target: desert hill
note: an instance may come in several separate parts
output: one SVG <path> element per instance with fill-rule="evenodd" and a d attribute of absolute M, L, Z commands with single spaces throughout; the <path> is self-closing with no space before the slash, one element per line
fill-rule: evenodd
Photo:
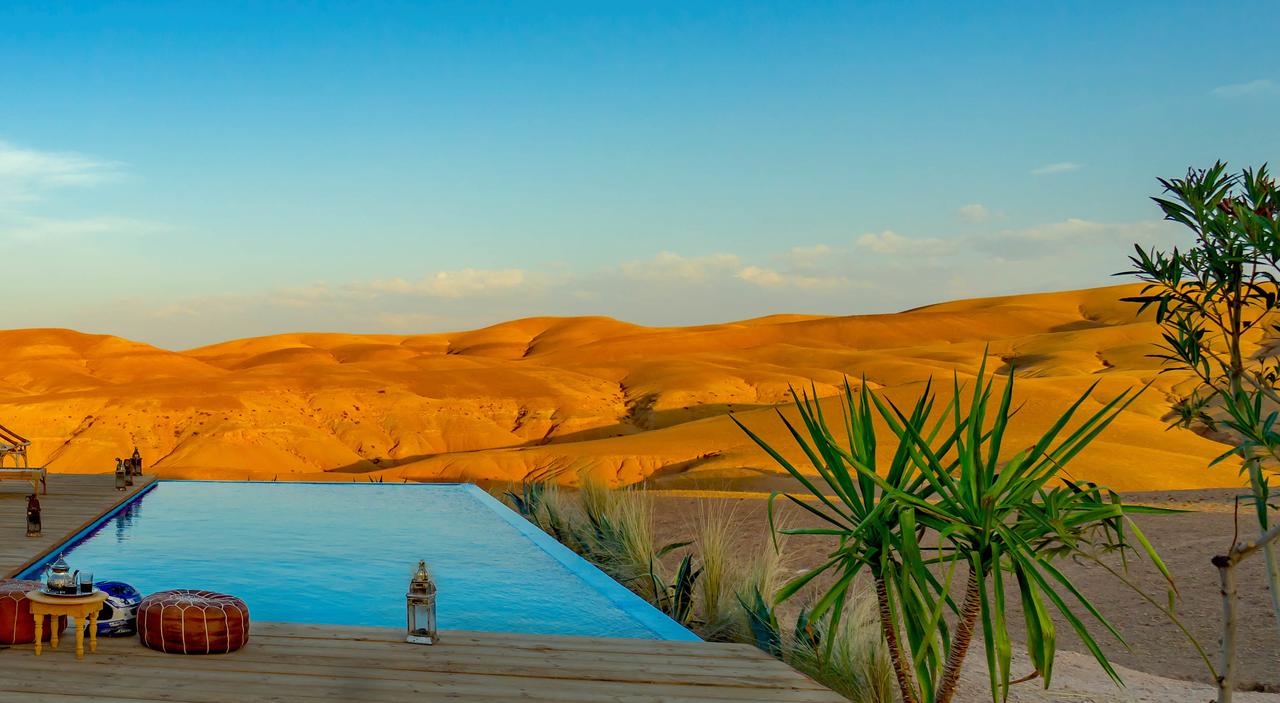
<path fill-rule="evenodd" d="M 32 461 L 63 472 L 106 472 L 136 444 L 155 473 L 169 477 L 337 480 L 518 480 L 530 473 L 560 468 L 568 481 L 584 470 L 622 484 L 649 479 L 660 485 L 717 484 L 740 488 L 768 484 L 778 471 L 727 417 L 729 411 L 782 447 L 792 448 L 772 408 L 786 401 L 791 384 L 832 397 L 846 376 L 905 401 L 928 379 L 971 378 L 988 344 L 990 367 L 1017 375 L 1018 399 L 1025 403 L 1010 447 L 1025 444 L 1094 381 L 1101 400 L 1152 380 L 1155 384 L 1075 463 L 1072 474 L 1126 490 L 1230 486 L 1237 483 L 1236 466 L 1205 467 L 1223 446 L 1189 432 L 1165 429 L 1169 404 L 1188 386 L 1186 376 L 1158 373 L 1158 362 L 1145 356 L 1160 337 L 1155 324 L 1118 299 L 1135 289 L 1118 287 L 949 302 L 894 314 L 835 317 L 786 315 L 697 327 L 651 328 L 603 317 L 522 319 L 468 332 L 419 335 L 287 334 L 231 341 L 177 353 L 114 337 L 51 329 L 0 331 L 0 421 L 33 439 Z"/>

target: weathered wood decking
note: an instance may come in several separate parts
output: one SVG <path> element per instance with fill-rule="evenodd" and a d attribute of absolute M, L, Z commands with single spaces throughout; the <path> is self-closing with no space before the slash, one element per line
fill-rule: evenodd
<path fill-rule="evenodd" d="M 26 538 L 25 508 L 30 490 L 30 485 L 16 482 L 0 482 L 0 578 L 10 578 L 62 542 L 155 480 L 152 476 L 134 476 L 134 485 L 124 492 L 114 490 L 114 474 L 96 474 L 82 475 L 52 474 L 48 477 L 48 493 L 39 495 L 42 511 L 42 535 L 37 538 Z"/>
<path fill-rule="evenodd" d="M 100 639 L 97 652 L 78 662 L 67 645 L 36 658 L 30 645 L 0 647 L 0 701 L 138 703 L 149 701 L 220 703 L 227 701 L 420 701 L 453 700 L 495 703 L 518 700 L 579 702 L 746 701 L 837 703 L 844 699 L 748 645 L 446 631 L 434 647 L 405 644 L 399 630 L 254 622 L 250 644 L 229 655 L 199 656 L 166 655 L 141 647 L 136 638 Z M 29 540 L 23 536 L 25 499 L 0 484 L 0 569 L 13 572 L 114 506 L 123 495 L 113 490 L 111 476 L 50 476 L 45 538 Z"/>

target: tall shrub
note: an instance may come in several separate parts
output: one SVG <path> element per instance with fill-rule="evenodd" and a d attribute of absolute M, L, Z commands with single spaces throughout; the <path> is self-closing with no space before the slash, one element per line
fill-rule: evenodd
<path fill-rule="evenodd" d="M 1212 433 L 1233 446 L 1213 463 L 1235 455 L 1241 460 L 1258 526 L 1258 538 L 1231 545 L 1226 554 L 1215 557 L 1224 596 L 1224 618 L 1220 660 L 1217 673 L 1220 703 L 1230 701 L 1234 674 L 1236 564 L 1259 550 L 1264 555 L 1276 625 L 1280 626 L 1280 559 L 1276 553 L 1280 532 L 1272 518 L 1270 477 L 1280 459 L 1280 398 L 1275 389 L 1280 370 L 1274 347 L 1280 298 L 1280 192 L 1265 166 L 1230 174 L 1221 161 L 1204 170 L 1189 170 L 1184 178 L 1160 179 L 1165 196 L 1153 198 L 1168 220 L 1182 224 L 1194 234 L 1194 243 L 1185 250 L 1145 250 L 1136 244 L 1131 269 L 1125 273 L 1145 282 L 1140 295 L 1125 299 L 1140 305 L 1140 311 L 1153 307 L 1164 338 L 1156 357 L 1164 361 L 1168 370 L 1191 371 L 1200 384 L 1174 406 L 1181 425 Z"/>

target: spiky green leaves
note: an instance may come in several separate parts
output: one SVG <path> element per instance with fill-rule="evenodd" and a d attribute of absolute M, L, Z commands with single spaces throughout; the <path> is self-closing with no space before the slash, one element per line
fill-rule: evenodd
<path fill-rule="evenodd" d="M 904 700 L 945 702 L 951 698 L 971 633 L 981 631 L 995 700 L 1004 696 L 1011 680 L 1012 641 L 1006 604 L 1015 587 L 1025 623 L 1022 635 L 1031 662 L 1048 683 L 1056 650 L 1055 612 L 1076 634 L 1110 675 L 1117 675 L 1095 638 L 1090 621 L 1119 639 L 1113 626 L 1052 562 L 1077 553 L 1139 548 L 1169 577 L 1153 547 L 1127 518 L 1127 513 L 1152 510 L 1127 507 L 1111 491 L 1066 479 L 1062 470 L 1108 427 L 1138 394 L 1126 391 L 1087 414 L 1081 410 L 1094 388 L 1085 391 L 1031 446 L 1013 450 L 1005 444 L 1014 409 L 1012 375 L 1003 380 L 987 373 L 984 360 L 969 392 L 954 378 L 949 399 L 943 403 L 929 383 L 906 411 L 863 384 L 857 392 L 847 381 L 840 401 L 842 426 L 828 425 L 818 398 L 807 393 L 794 394 L 798 425 L 778 414 L 810 465 L 803 470 L 739 422 L 740 427 L 802 485 L 808 497 L 776 493 L 770 500 L 771 521 L 776 498 L 783 497 L 820 519 L 821 526 L 787 532 L 832 537 L 835 543 L 826 560 L 785 585 L 776 597 L 785 600 L 826 574 L 831 576 L 809 615 L 839 621 L 841 604 L 858 574 L 865 572 L 878 582 L 885 629 L 897 642 L 890 655 L 912 675 L 899 678 Z M 894 442 L 887 464 L 877 450 L 877 426 L 887 427 Z M 951 597 L 952 585 L 963 570 L 966 595 L 960 605 Z M 1125 541 L 1133 533 L 1137 547 Z"/>

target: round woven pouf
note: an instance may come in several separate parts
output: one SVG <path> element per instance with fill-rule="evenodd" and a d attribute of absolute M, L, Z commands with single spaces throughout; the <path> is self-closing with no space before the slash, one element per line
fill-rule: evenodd
<path fill-rule="evenodd" d="M 40 582 L 35 580 L 6 579 L 0 581 L 0 644 L 29 644 L 35 641 L 34 621 L 31 614 L 29 601 L 25 597 L 26 592 L 40 589 Z M 55 628 L 59 633 L 66 627 L 67 617 L 58 617 L 58 622 L 51 627 L 46 625 L 42 637 L 42 641 L 49 641 Z"/>
<path fill-rule="evenodd" d="M 228 653 L 243 647 L 249 638 L 250 628 L 249 611 L 244 601 L 234 596 L 201 590 L 173 590 L 159 592 L 145 597 L 138 606 L 137 619 L 138 635 L 143 645 L 166 653 L 185 654 L 213 654 Z"/>

